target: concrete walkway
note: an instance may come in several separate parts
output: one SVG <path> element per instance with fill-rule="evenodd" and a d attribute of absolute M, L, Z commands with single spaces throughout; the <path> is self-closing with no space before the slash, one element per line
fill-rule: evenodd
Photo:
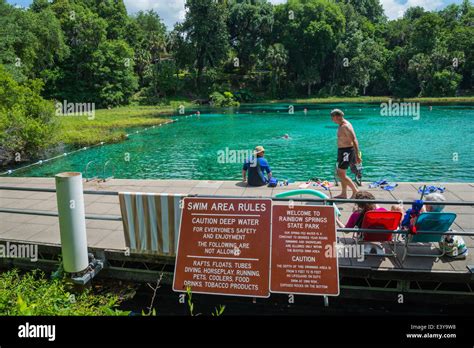
<path fill-rule="evenodd" d="M 281 187 L 271 188 L 248 188 L 240 182 L 232 181 L 155 180 L 135 180 L 115 179 L 105 183 L 84 183 L 84 190 L 171 193 L 240 196 L 254 196 L 269 197 L 283 191 L 297 189 L 300 183 L 296 183 Z M 59 228 L 57 218 L 27 215 L 0 213 L 0 240 L 5 240 L 54 245 L 60 245 Z M 398 258 L 367 257 L 364 262 L 348 259 L 340 259 L 340 266 L 347 266 L 386 269 L 400 268 L 418 270 L 429 270 L 445 272 L 468 272 L 466 265 L 474 265 L 474 238 L 465 236 L 464 240 L 470 248 L 470 254 L 466 260 L 452 260 L 445 258 L 435 262 L 435 258 L 408 257 L 403 266 Z M 0 208 L 13 208 L 25 210 L 40 210 L 57 212 L 56 195 L 51 193 L 0 190 Z M 121 222 L 109 221 L 87 220 L 88 243 L 90 247 L 111 250 L 125 250 L 125 244 Z M 100 214 L 120 216 L 118 196 L 85 195 L 85 204 L 86 214 Z M 364 183 L 363 189 L 371 191 L 377 199 L 412 201 L 420 197 L 417 191 L 421 184 L 413 183 L 402 183 L 393 191 L 389 192 L 378 188 L 368 189 L 368 184 Z M 450 201 L 474 201 L 474 183 L 435 183 L 446 187 L 445 198 Z M 55 188 L 54 178 L 22 178 L 0 177 L 0 186 L 42 188 Z M 460 231 L 474 231 L 474 206 L 448 207 L 444 210 L 458 214 L 453 229 Z M 347 221 L 352 209 L 353 204 L 340 204 L 343 214 L 342 221 Z M 350 235 L 338 233 L 342 239 L 350 243 Z M 331 190 L 338 193 L 340 188 L 336 187 Z"/>

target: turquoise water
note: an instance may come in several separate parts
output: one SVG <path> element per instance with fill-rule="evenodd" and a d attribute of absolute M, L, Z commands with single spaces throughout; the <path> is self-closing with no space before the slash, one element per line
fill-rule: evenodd
<path fill-rule="evenodd" d="M 306 180 L 314 176 L 324 179 L 331 179 L 336 159 L 336 125 L 331 122 L 329 111 L 336 107 L 343 109 L 356 131 L 363 154 L 364 180 L 375 180 L 385 178 L 396 181 L 474 181 L 473 139 L 474 106 L 434 106 L 431 112 L 427 106 L 421 106 L 419 119 L 415 120 L 412 116 L 381 116 L 379 104 L 294 105 L 294 114 L 288 114 L 288 104 L 253 105 L 231 110 L 200 109 L 201 116 L 172 116 L 177 122 L 152 129 L 136 134 L 132 132 L 128 140 L 121 143 L 101 146 L 76 153 L 27 170 L 18 171 L 14 176 L 52 176 L 61 171 L 84 171 L 86 164 L 93 159 L 101 166 L 110 158 L 115 165 L 115 178 L 157 179 L 241 179 L 241 163 L 219 163 L 219 151 L 234 150 L 248 150 L 262 144 L 266 150 L 266 155 L 275 176 L 283 179 Z M 286 132 L 291 139 L 281 138 Z M 302 111 L 308 107 L 307 115 Z M 230 157 L 224 160 L 234 160 Z"/>

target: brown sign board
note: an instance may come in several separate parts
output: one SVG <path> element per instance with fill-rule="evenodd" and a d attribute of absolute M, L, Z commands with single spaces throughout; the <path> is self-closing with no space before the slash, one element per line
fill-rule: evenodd
<path fill-rule="evenodd" d="M 330 295 L 335 296 L 339 295 L 338 260 L 336 246 L 336 231 L 334 206 L 296 206 L 274 205 L 272 215 L 272 242 L 270 286 L 271 292 L 312 295 Z"/>
<path fill-rule="evenodd" d="M 181 219 L 180 230 L 174 276 L 173 291 L 184 292 L 189 285 L 193 293 L 201 293 L 236 296 L 269 297 L 270 242 L 272 201 L 268 199 L 214 198 L 194 198 L 184 198 Z"/>

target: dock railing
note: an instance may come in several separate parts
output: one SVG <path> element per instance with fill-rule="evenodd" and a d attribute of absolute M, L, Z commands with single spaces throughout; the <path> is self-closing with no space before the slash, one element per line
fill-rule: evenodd
<path fill-rule="evenodd" d="M 337 204 L 350 203 L 370 203 L 385 204 L 412 205 L 412 201 L 392 200 L 387 200 L 377 199 L 373 200 L 351 199 L 343 199 L 329 198 L 325 199 L 315 198 L 286 198 L 266 197 L 262 196 L 261 198 L 270 198 L 274 201 L 279 202 L 302 202 L 320 204 L 324 204 L 333 203 Z M 5 213 L 29 215 L 58 217 L 58 213 L 50 211 L 22 209 L 0 208 L 0 213 Z M 350 232 L 373 233 L 389 233 L 406 235 L 410 232 L 402 229 L 394 230 L 368 229 L 356 228 L 337 228 L 337 232 L 352 233 Z M 0 190 L 37 192 L 50 193 L 56 193 L 56 189 L 43 188 L 23 187 L 0 186 Z M 122 217 L 113 215 L 86 214 L 85 218 L 89 220 L 122 221 Z M 474 231 L 450 231 L 446 232 L 426 231 L 417 231 L 420 233 L 424 233 L 444 235 L 470 236 L 474 237 Z M 474 206 L 474 201 L 464 201 L 460 202 L 450 201 L 438 202 L 430 200 L 429 205 L 460 206 Z M 114 191 L 102 191 L 84 190 L 84 195 L 118 196 L 120 192 Z M 220 198 L 236 198 L 235 196 L 221 195 L 210 195 L 190 194 L 185 197 Z M 244 198 L 255 199 L 257 196 L 238 196 L 238 198 Z"/>

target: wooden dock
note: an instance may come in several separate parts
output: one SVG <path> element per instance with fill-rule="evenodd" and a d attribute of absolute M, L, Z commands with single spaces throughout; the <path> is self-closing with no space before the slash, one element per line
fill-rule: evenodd
<path fill-rule="evenodd" d="M 372 279 L 389 282 L 394 279 L 412 282 L 450 282 L 467 284 L 466 293 L 472 292 L 474 276 L 468 267 L 474 265 L 474 237 L 464 235 L 464 239 L 469 249 L 469 256 L 464 260 L 453 260 L 446 257 L 438 260 L 434 258 L 408 257 L 402 265 L 401 258 L 401 245 L 397 257 L 382 257 L 368 256 L 361 262 L 355 259 L 345 258 L 339 259 L 341 277 Z M 99 191 L 171 193 L 210 195 L 270 197 L 280 192 L 297 189 L 300 183 L 294 183 L 287 186 L 272 188 L 265 187 L 257 188 L 248 187 L 237 181 L 152 180 L 136 180 L 114 179 L 105 183 L 90 182 L 84 184 L 84 190 Z M 60 237 L 57 217 L 40 216 L 8 213 L 0 213 L 0 243 L 10 242 L 39 244 L 40 250 L 60 251 Z M 125 256 L 125 241 L 121 221 L 86 220 L 88 243 L 90 250 L 105 252 L 108 259 L 123 263 L 133 260 Z M 40 210 L 57 213 L 56 193 L 0 190 L 0 209 Z M 118 196 L 88 194 L 84 196 L 86 214 L 94 214 L 120 216 Z M 393 192 L 377 188 L 368 189 L 368 184 L 364 183 L 363 189 L 371 191 L 377 199 L 412 201 L 419 198 L 418 188 L 422 183 L 400 183 Z M 55 178 L 24 178 L 0 177 L 0 186 L 55 189 Z M 447 187 L 444 195 L 448 201 L 474 201 L 474 183 L 435 183 Z M 474 206 L 448 206 L 444 210 L 458 214 L 452 229 L 459 231 L 474 231 Z M 134 255 L 133 262 L 163 263 L 163 259 Z M 353 204 L 338 205 L 342 211 L 342 221 L 347 221 L 352 209 Z M 339 233 L 340 241 L 350 243 L 352 234 Z M 166 260 L 167 265 L 172 265 L 175 260 Z M 338 192 L 341 188 L 333 187 L 332 192 Z"/>

